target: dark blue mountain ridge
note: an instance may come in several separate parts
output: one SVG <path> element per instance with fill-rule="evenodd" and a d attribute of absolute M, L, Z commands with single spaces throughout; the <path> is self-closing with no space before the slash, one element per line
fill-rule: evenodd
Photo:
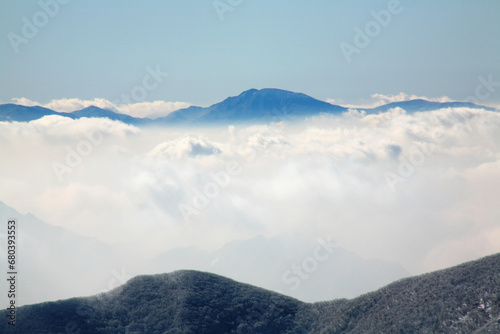
<path fill-rule="evenodd" d="M 62 116 L 71 117 L 65 113 L 61 113 L 50 109 L 39 106 L 26 106 L 14 104 L 2 104 L 0 107 L 0 121 L 16 122 L 27 122 L 41 118 L 45 116 L 52 115 L 58 115 Z"/>
<path fill-rule="evenodd" d="M 59 112 L 39 106 L 26 106 L 14 104 L 4 104 L 0 106 L 0 121 L 15 122 L 27 122 L 42 118 L 42 117 L 50 115 L 56 115 L 73 119 L 86 118 L 107 118 L 113 120 L 120 121 L 127 124 L 136 125 L 147 125 L 154 121 L 147 118 L 138 118 L 94 106 L 90 106 L 83 109 L 74 111 L 70 113 L 63 112 Z"/>
<path fill-rule="evenodd" d="M 71 117 L 76 119 L 81 118 L 108 118 L 108 119 L 120 121 L 127 124 L 136 125 L 145 125 L 149 124 L 153 121 L 148 118 L 139 118 L 133 117 L 129 115 L 118 113 L 107 109 L 103 109 L 95 106 L 90 106 L 83 109 L 71 112 L 68 117 Z"/>
<path fill-rule="evenodd" d="M 370 113 L 378 113 L 385 112 L 391 109 L 398 107 L 405 110 L 409 113 L 429 111 L 446 108 L 479 108 L 491 111 L 495 111 L 495 109 L 490 107 L 482 106 L 469 102 L 439 102 L 429 101 L 422 99 L 415 99 L 406 101 L 394 102 L 373 108 L 367 109 L 362 109 Z"/>
<path fill-rule="evenodd" d="M 348 110 L 348 108 L 318 100 L 305 94 L 278 89 L 268 88 L 264 89 L 251 89 L 243 92 L 237 96 L 229 97 L 222 101 L 207 107 L 192 106 L 187 108 L 177 110 L 164 117 L 155 119 L 134 117 L 109 110 L 92 106 L 69 113 L 58 112 L 38 106 L 31 107 L 13 104 L 6 104 L 0 105 L 0 121 L 11 121 L 26 122 L 35 120 L 47 115 L 57 115 L 76 119 L 84 117 L 97 118 L 103 117 L 133 125 L 141 126 L 146 125 L 203 125 L 233 123 L 259 123 L 286 120 L 298 120 L 322 114 L 328 114 L 339 115 Z M 408 113 L 430 111 L 445 108 L 457 108 L 462 107 L 483 109 L 495 112 L 495 109 L 468 102 L 436 102 L 419 99 L 395 102 L 372 108 L 357 108 L 369 114 L 381 113 L 397 107 L 404 109 Z"/>
<path fill-rule="evenodd" d="M 167 116 L 156 120 L 158 122 L 170 124 L 177 123 L 219 123 L 227 121 L 246 122 L 280 120 L 302 118 L 317 115 L 322 113 L 337 114 L 347 111 L 347 108 L 321 101 L 304 94 L 277 89 L 266 88 L 261 90 L 251 89 L 244 92 L 237 96 L 227 98 L 223 101 L 206 108 L 195 107 L 191 107 L 175 111 Z"/>

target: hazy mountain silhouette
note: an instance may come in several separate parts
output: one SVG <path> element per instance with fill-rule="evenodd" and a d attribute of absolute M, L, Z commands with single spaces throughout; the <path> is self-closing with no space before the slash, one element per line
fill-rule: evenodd
<path fill-rule="evenodd" d="M 17 299 L 17 303 L 28 304 L 47 300 L 48 296 L 52 295 L 52 300 L 72 297 L 77 290 L 79 294 L 90 294 L 103 290 L 109 290 L 108 286 L 102 286 L 103 282 L 108 282 L 114 273 L 120 274 L 119 257 L 113 248 L 95 239 L 82 236 L 63 227 L 55 226 L 47 223 L 30 214 L 23 215 L 0 201 L 0 219 L 4 222 L 13 218 L 17 219 L 17 242 L 19 249 L 21 278 L 18 283 L 18 288 L 21 292 Z M 0 268 L 7 268 L 7 258 L 6 251 L 2 249 L 0 253 Z M 1 294 L 0 301 L 3 305 L 7 300 L 7 294 Z M 87 276 L 84 282 L 75 285 L 75 281 L 82 280 L 83 273 Z M 0 230 L 0 244 L 5 247 L 5 239 L 2 240 L 2 234 Z M 125 281 L 118 282 L 114 287 Z"/>
<path fill-rule="evenodd" d="M 351 298 L 374 290 L 403 277 L 408 277 L 409 273 L 399 264 L 378 259 L 365 260 L 356 253 L 343 249 L 338 245 L 330 248 L 325 238 L 326 249 L 317 242 L 313 247 L 306 239 L 281 237 L 267 238 L 261 235 L 247 240 L 235 240 L 214 251 L 209 251 L 193 247 L 183 248 L 176 248 L 161 254 L 152 259 L 151 263 L 156 273 L 172 271 L 187 268 L 210 272 L 291 296 L 300 300 L 310 302 L 340 298 Z M 313 255 L 317 245 L 327 256 L 326 260 L 305 280 L 298 280 L 298 276 L 290 270 L 295 265 L 301 265 L 305 259 Z"/>

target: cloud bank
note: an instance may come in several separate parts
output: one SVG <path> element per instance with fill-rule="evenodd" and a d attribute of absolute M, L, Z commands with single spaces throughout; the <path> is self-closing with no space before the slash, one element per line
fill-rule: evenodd
<path fill-rule="evenodd" d="M 412 94 L 411 95 L 401 92 L 399 94 L 393 95 L 389 95 L 376 93 L 371 95 L 371 100 L 365 103 L 361 103 L 355 104 L 344 103 L 340 100 L 332 99 L 327 99 L 326 102 L 333 104 L 339 104 L 348 108 L 373 108 L 390 103 L 397 102 L 407 101 L 417 99 L 423 99 L 428 101 L 437 102 L 452 102 L 455 101 L 446 96 L 438 97 L 434 97 L 419 96 Z"/>
<path fill-rule="evenodd" d="M 329 236 L 344 249 L 359 255 L 363 259 L 375 258 L 398 263 L 414 275 L 500 251 L 500 132 L 500 114 L 478 109 L 458 108 L 411 114 L 399 109 L 377 115 L 350 112 L 340 117 L 318 117 L 296 124 L 281 123 L 253 126 L 234 126 L 206 129 L 141 129 L 118 122 L 98 119 L 73 119 L 51 116 L 27 123 L 0 123 L 0 200 L 24 213 L 30 212 L 45 221 L 110 245 L 123 246 L 146 258 L 177 249 L 193 247 L 213 251 L 230 242 L 262 236 L 269 238 L 300 238 L 315 243 L 316 238 Z"/>
<path fill-rule="evenodd" d="M 95 106 L 101 108 L 106 109 L 136 117 L 142 117 L 156 118 L 165 116 L 174 111 L 177 110 L 189 107 L 191 104 L 184 102 L 168 102 L 164 101 L 142 102 L 130 104 L 114 103 L 102 98 L 95 98 L 92 100 L 84 100 L 76 98 L 68 98 L 53 100 L 47 104 L 43 104 L 23 97 L 21 98 L 13 98 L 12 103 L 28 106 L 40 106 L 60 112 L 71 112 L 91 106 Z"/>

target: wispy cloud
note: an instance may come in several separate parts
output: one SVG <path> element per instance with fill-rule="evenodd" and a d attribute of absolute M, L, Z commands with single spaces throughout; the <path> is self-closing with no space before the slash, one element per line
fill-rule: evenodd
<path fill-rule="evenodd" d="M 184 102 L 170 102 L 164 101 L 142 102 L 127 104 L 117 104 L 105 99 L 99 98 L 95 98 L 92 100 L 84 100 L 76 98 L 70 98 L 56 99 L 44 104 L 23 97 L 21 98 L 13 98 L 12 103 L 28 106 L 40 106 L 60 112 L 70 112 L 92 106 L 110 110 L 121 113 L 127 114 L 134 117 L 145 117 L 156 118 L 165 116 L 176 110 L 189 107 L 191 104 Z"/>
<path fill-rule="evenodd" d="M 339 104 L 345 107 L 356 109 L 357 108 L 374 108 L 386 104 L 394 102 L 399 102 L 412 100 L 417 99 L 422 99 L 435 102 L 452 102 L 455 101 L 446 96 L 438 97 L 430 97 L 414 95 L 411 95 L 401 92 L 399 94 L 393 95 L 389 95 L 376 93 L 371 95 L 371 100 L 364 103 L 358 103 L 354 104 L 350 103 L 345 103 L 341 100 L 335 99 L 327 99 L 326 102 L 333 104 Z"/>

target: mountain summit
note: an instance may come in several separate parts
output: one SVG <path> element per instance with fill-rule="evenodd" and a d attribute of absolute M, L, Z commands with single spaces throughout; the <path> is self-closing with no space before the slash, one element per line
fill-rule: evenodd
<path fill-rule="evenodd" d="M 144 125 L 148 124 L 152 122 L 152 120 L 145 118 L 137 118 L 124 114 L 115 112 L 110 110 L 104 109 L 94 106 L 90 106 L 83 109 L 71 112 L 69 116 L 77 119 L 85 117 L 88 118 L 107 118 L 111 120 L 115 120 L 120 121 L 127 124 L 136 125 Z"/>
<path fill-rule="evenodd" d="M 415 99 L 406 101 L 394 102 L 370 109 L 363 109 L 368 113 L 378 113 L 385 112 L 391 109 L 396 108 L 400 108 L 406 110 L 408 113 L 429 111 L 446 108 L 480 108 L 491 111 L 493 111 L 496 109 L 490 107 L 480 106 L 470 102 L 439 102 L 429 101 L 422 99 Z"/>
<path fill-rule="evenodd" d="M 284 90 L 267 88 L 259 90 L 255 89 L 248 90 L 235 97 L 230 97 L 221 102 L 206 108 L 194 107 L 178 110 L 163 118 L 156 120 L 170 124 L 177 123 L 217 123 L 229 121 L 243 122 L 266 121 L 275 121 L 300 118 L 317 115 L 321 113 L 340 114 L 348 109 L 318 100 L 301 93 L 296 93 Z"/>
<path fill-rule="evenodd" d="M 299 120 L 309 117 L 325 114 L 339 115 L 346 112 L 348 108 L 318 100 L 305 94 L 278 89 L 268 88 L 264 89 L 250 89 L 237 96 L 229 97 L 222 101 L 207 107 L 193 106 L 175 111 L 164 117 L 155 119 L 145 118 L 139 118 L 92 106 L 69 113 L 57 112 L 53 110 L 37 106 L 29 107 L 12 104 L 6 104 L 0 105 L 0 121 L 14 122 L 12 121 L 27 122 L 49 115 L 57 115 L 77 119 L 82 117 L 101 118 L 107 118 L 138 126 L 151 125 L 223 125 L 241 123 L 249 124 Z M 408 113 L 431 111 L 446 108 L 474 108 L 495 111 L 495 109 L 466 102 L 435 102 L 419 99 L 395 102 L 373 108 L 356 108 L 370 114 L 382 113 L 397 107 L 404 109 Z"/>
<path fill-rule="evenodd" d="M 2 104 L 0 107 L 0 121 L 15 122 L 28 122 L 50 115 L 56 115 L 70 117 L 72 117 L 65 113 L 60 113 L 50 109 L 39 106 L 26 106 L 14 104 Z"/>

